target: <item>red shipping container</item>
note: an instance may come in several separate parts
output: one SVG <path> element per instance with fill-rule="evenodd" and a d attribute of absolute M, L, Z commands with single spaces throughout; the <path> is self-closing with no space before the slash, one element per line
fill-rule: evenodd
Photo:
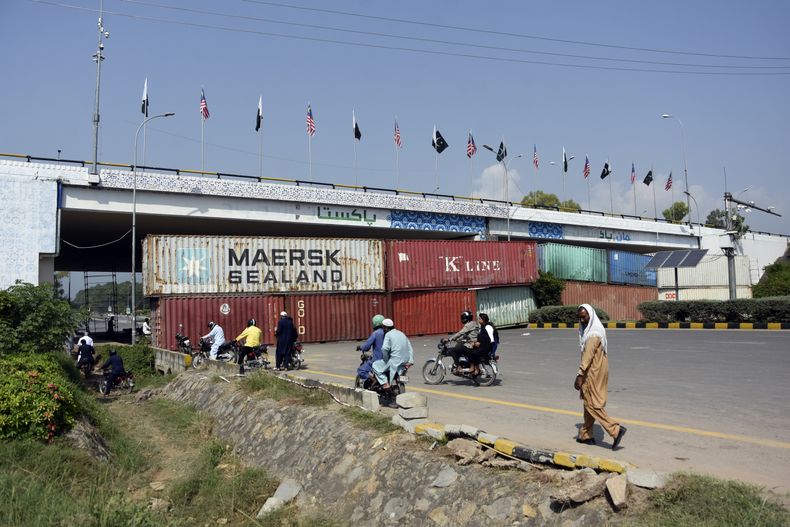
<path fill-rule="evenodd" d="M 222 326 L 226 339 L 232 339 L 239 335 L 247 326 L 247 320 L 255 317 L 257 325 L 263 332 L 263 342 L 274 343 L 274 331 L 280 312 L 284 310 L 284 296 L 264 295 L 245 295 L 243 296 L 215 296 L 163 297 L 156 300 L 153 315 L 154 344 L 163 349 L 177 350 L 175 337 L 179 324 L 183 324 L 183 331 L 191 340 L 194 347 L 198 346 L 199 338 L 210 331 L 207 326 L 210 320 Z"/>
<path fill-rule="evenodd" d="M 409 336 L 426 335 L 456 332 L 461 328 L 460 315 L 462 311 L 468 310 L 475 313 L 476 305 L 476 295 L 474 290 L 464 290 L 460 291 L 404 292 L 392 293 L 392 303 L 395 326 Z"/>
<path fill-rule="evenodd" d="M 366 339 L 372 331 L 371 318 L 378 313 L 387 317 L 391 316 L 390 300 L 386 294 L 376 293 L 357 293 L 355 294 L 313 294 L 291 295 L 286 297 L 286 310 L 293 319 L 301 342 L 318 342 Z"/>
<path fill-rule="evenodd" d="M 619 285 L 585 282 L 566 281 L 562 296 L 562 304 L 567 305 L 578 305 L 586 303 L 603 309 L 609 316 L 611 321 L 641 320 L 641 314 L 636 307 L 643 302 L 657 300 L 658 292 L 654 287 Z"/>
<path fill-rule="evenodd" d="M 422 289 L 496 286 L 501 285 L 530 285 L 538 278 L 537 250 L 535 242 L 525 241 L 502 242 L 498 241 L 450 241 L 428 240 L 390 240 L 386 246 L 388 291 Z"/>

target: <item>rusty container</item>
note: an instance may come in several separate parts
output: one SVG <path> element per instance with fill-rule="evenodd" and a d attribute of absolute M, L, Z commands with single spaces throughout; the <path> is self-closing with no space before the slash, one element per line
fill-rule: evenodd
<path fill-rule="evenodd" d="M 423 292 L 413 291 L 392 293 L 392 310 L 396 327 L 402 331 L 408 336 L 426 335 L 456 332 L 461 328 L 460 315 L 462 311 L 468 310 L 476 313 L 476 295 L 474 290 L 454 290 L 452 291 L 427 291 Z"/>
<path fill-rule="evenodd" d="M 300 294 L 290 295 L 285 298 L 286 311 L 293 319 L 300 341 L 305 342 L 318 342 L 366 339 L 372 331 L 372 317 L 378 313 L 391 318 L 391 304 L 387 295 L 380 293 L 357 293 L 355 294 Z"/>
<path fill-rule="evenodd" d="M 567 281 L 562 294 L 562 304 L 567 305 L 578 305 L 586 303 L 604 309 L 612 321 L 635 321 L 641 319 L 641 314 L 636 306 L 643 302 L 657 300 L 658 290 L 653 287 L 605 284 L 585 282 Z"/>
<path fill-rule="evenodd" d="M 346 291 L 383 291 L 385 286 L 383 242 L 365 239 L 205 236 L 148 235 L 143 244 L 143 283 L 145 296 L 152 296 L 253 293 L 331 292 Z"/>
<path fill-rule="evenodd" d="M 527 241 L 450 241 L 428 240 L 392 240 L 387 242 L 387 283 L 389 291 L 447 288 L 482 287 L 505 285 L 529 285 L 537 279 L 537 256 L 536 243 Z"/>

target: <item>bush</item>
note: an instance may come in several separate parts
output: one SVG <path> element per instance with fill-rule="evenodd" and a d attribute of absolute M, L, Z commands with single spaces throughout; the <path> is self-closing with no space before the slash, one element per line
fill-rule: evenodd
<path fill-rule="evenodd" d="M 54 436 L 72 425 L 78 412 L 73 386 L 64 373 L 60 365 L 52 355 L 34 354 L 16 355 L 0 357 L 0 439 L 31 439 L 51 441 Z"/>
<path fill-rule="evenodd" d="M 26 283 L 18 282 L 6 290 L 0 292 L 0 335 L 4 335 L 0 342 L 0 355 L 11 353 L 49 352 L 63 348 L 64 340 L 77 328 L 80 319 L 86 318 L 78 311 L 72 310 L 67 301 L 56 298 L 54 289 L 48 284 L 36 286 Z"/>
<path fill-rule="evenodd" d="M 533 311 L 529 313 L 529 323 L 560 323 L 573 324 L 579 322 L 578 313 L 579 306 L 575 305 L 568 305 L 564 306 L 547 306 Z M 598 307 L 592 306 L 601 321 L 609 321 L 609 316 L 605 311 Z"/>
<path fill-rule="evenodd" d="M 781 260 L 765 267 L 765 271 L 758 283 L 752 288 L 754 298 L 761 298 L 790 295 L 790 263 Z"/>
<path fill-rule="evenodd" d="M 545 272 L 539 269 L 539 277 L 532 286 L 532 290 L 534 294 L 536 305 L 540 308 L 547 306 L 554 306 L 562 304 L 561 296 L 565 286 L 564 282 L 560 279 L 556 277 L 550 272 Z"/>
<path fill-rule="evenodd" d="M 721 301 L 700 300 L 696 301 L 653 301 L 641 303 L 638 307 L 645 321 L 654 322 L 701 322 L 705 323 L 726 322 L 736 323 L 745 322 L 756 322 L 760 323 L 775 322 L 790 322 L 790 296 L 754 299 L 740 299 Z"/>
<path fill-rule="evenodd" d="M 114 349 L 122 358 L 125 370 L 131 370 L 135 373 L 135 378 L 140 378 L 155 375 L 154 366 L 155 356 L 152 348 L 146 343 L 138 343 L 132 346 L 126 345 L 112 344 L 100 345 L 96 346 L 97 354 L 101 356 L 101 360 L 106 360 L 109 356 L 110 350 Z"/>

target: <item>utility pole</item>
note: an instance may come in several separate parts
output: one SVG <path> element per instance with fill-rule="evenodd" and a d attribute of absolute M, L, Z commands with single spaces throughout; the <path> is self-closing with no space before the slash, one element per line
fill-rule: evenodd
<path fill-rule="evenodd" d="M 98 28 L 99 34 L 97 52 L 92 56 L 97 65 L 96 74 L 95 103 L 93 118 L 94 136 L 92 174 L 98 174 L 98 149 L 99 131 L 100 115 L 99 111 L 100 107 L 100 86 L 101 64 L 104 59 L 103 52 L 104 47 L 103 40 L 109 37 L 109 32 L 104 30 L 103 21 L 103 0 L 100 0 L 100 5 L 98 23 Z"/>

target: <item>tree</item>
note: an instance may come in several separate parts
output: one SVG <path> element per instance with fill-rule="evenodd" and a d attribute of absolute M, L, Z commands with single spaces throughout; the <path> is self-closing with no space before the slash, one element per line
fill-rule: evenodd
<path fill-rule="evenodd" d="M 541 190 L 537 190 L 531 192 L 522 198 L 521 203 L 522 204 L 529 207 L 539 207 L 565 209 L 577 211 L 581 209 L 580 205 L 574 201 L 569 199 L 564 201 L 560 201 L 556 194 L 545 192 Z"/>
<path fill-rule="evenodd" d="M 561 296 L 565 286 L 564 282 L 560 279 L 556 277 L 550 272 L 545 272 L 539 269 L 539 277 L 532 286 L 536 304 L 540 308 L 545 306 L 558 305 L 562 304 Z"/>
<path fill-rule="evenodd" d="M 92 286 L 87 290 L 87 295 L 85 289 L 78 291 L 72 303 L 78 306 L 82 306 L 88 304 L 92 311 L 99 312 L 104 312 L 112 303 L 112 283 L 105 283 Z M 116 303 L 112 307 L 113 313 L 120 313 L 125 311 L 131 298 L 131 281 L 116 283 Z M 142 284 L 138 280 L 136 290 L 136 297 L 137 309 L 150 309 L 150 300 L 144 297 L 142 288 Z"/>
<path fill-rule="evenodd" d="M 680 221 L 688 214 L 689 210 L 687 205 L 683 202 L 674 202 L 670 208 L 664 210 L 662 213 L 664 217 L 667 221 Z"/>
<path fill-rule="evenodd" d="M 764 273 L 757 284 L 752 288 L 754 298 L 759 298 L 790 295 L 790 262 L 780 259 L 774 263 L 765 267 Z"/>
<path fill-rule="evenodd" d="M 705 225 L 710 227 L 719 228 L 723 229 L 726 228 L 726 212 L 720 209 L 713 209 L 707 216 L 705 221 Z"/>

